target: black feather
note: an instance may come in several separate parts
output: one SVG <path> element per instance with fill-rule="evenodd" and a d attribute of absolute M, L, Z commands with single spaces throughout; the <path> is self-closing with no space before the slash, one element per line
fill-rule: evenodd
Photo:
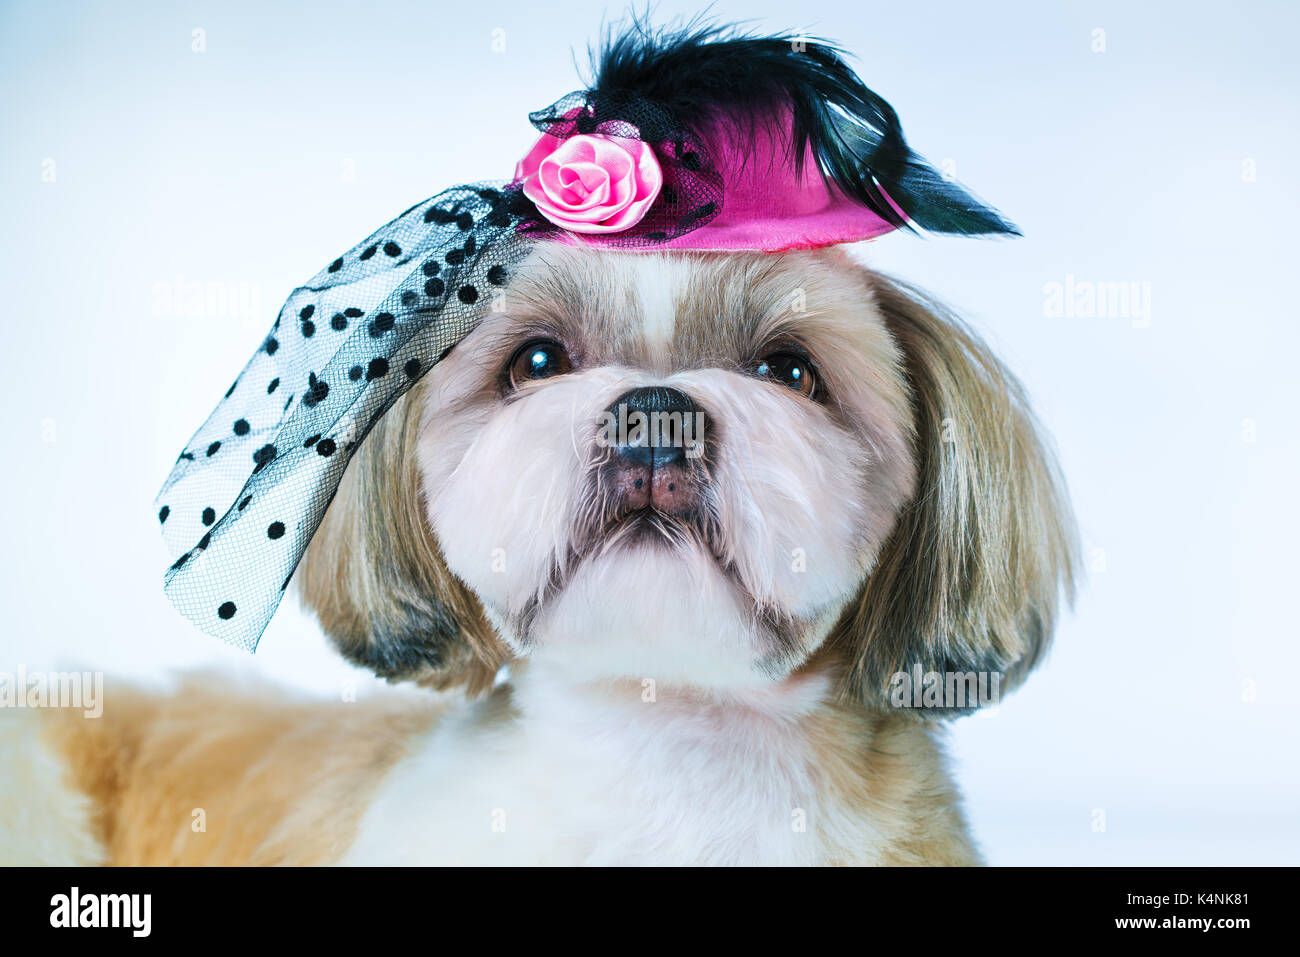
<path fill-rule="evenodd" d="M 721 114 L 738 123 L 769 123 L 787 107 L 793 118 L 789 155 L 799 176 L 808 143 L 826 181 L 897 227 L 907 225 L 881 193 L 882 188 L 915 225 L 934 232 L 971 235 L 1019 233 L 1019 229 L 954 182 L 948 180 L 906 144 L 897 115 L 885 100 L 867 88 L 846 63 L 841 50 L 825 40 L 803 40 L 792 35 L 759 37 L 741 33 L 737 29 L 694 20 L 684 26 L 652 28 L 643 17 L 636 17 L 620 32 L 606 31 L 600 50 L 593 51 L 594 92 L 608 99 L 631 95 L 650 100 L 683 125 L 700 133 Z"/>

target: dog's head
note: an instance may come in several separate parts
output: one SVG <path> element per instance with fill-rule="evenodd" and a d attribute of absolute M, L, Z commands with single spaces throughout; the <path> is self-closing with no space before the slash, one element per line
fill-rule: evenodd
<path fill-rule="evenodd" d="M 1060 591 L 1070 587 L 1073 528 L 1053 462 L 1040 441 L 1018 385 L 967 329 L 917 293 L 858 266 L 840 250 L 775 254 L 627 254 L 547 245 L 524 261 L 476 328 L 380 422 L 356 457 L 304 561 L 299 578 L 307 601 L 345 654 L 386 677 L 483 688 L 510 657 L 544 659 L 580 680 L 632 678 L 710 689 L 745 689 L 779 681 L 815 658 L 840 670 L 846 691 L 879 702 L 894 674 L 920 664 L 926 671 L 993 672 L 1012 684 L 1036 661 L 1051 633 Z"/>

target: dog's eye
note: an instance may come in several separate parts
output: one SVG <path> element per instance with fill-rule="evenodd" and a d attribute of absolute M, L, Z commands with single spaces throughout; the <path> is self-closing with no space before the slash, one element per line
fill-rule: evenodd
<path fill-rule="evenodd" d="M 551 340 L 535 340 L 522 347 L 514 354 L 509 366 L 509 374 L 511 385 L 516 388 L 525 381 L 543 379 L 568 373 L 572 368 L 572 363 L 568 354 L 560 344 Z"/>
<path fill-rule="evenodd" d="M 817 385 L 817 374 L 815 369 L 807 359 L 799 354 L 788 352 L 779 352 L 768 356 L 761 360 L 755 370 L 756 375 L 773 379 L 806 397 L 813 397 Z"/>

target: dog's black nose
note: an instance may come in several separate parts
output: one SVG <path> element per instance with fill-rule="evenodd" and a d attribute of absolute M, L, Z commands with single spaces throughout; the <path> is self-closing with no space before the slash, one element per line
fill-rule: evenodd
<path fill-rule="evenodd" d="M 631 390 L 616 400 L 609 410 L 620 423 L 627 423 L 628 428 L 622 431 L 615 449 L 618 455 L 651 468 L 659 468 L 683 461 L 697 409 L 688 395 L 675 388 L 656 386 Z"/>
<path fill-rule="evenodd" d="M 651 505 L 665 512 L 688 511 L 698 495 L 698 478 L 691 467 L 691 461 L 703 453 L 703 413 L 686 393 L 670 387 L 655 386 L 633 389 L 615 401 L 606 411 L 612 415 L 616 430 L 612 445 L 615 488 L 620 509 L 640 509 Z"/>

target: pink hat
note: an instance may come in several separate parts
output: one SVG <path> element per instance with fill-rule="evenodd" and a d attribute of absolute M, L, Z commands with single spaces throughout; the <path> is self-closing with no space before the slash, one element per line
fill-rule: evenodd
<path fill-rule="evenodd" d="M 781 37 L 736 36 L 715 28 L 660 34 L 640 26 L 606 43 L 593 88 L 567 97 L 529 117 L 544 134 L 516 167 L 514 182 L 549 225 L 542 229 L 558 242 L 636 250 L 775 251 L 861 241 L 906 226 L 967 235 L 1016 233 L 1015 227 L 941 175 L 906 145 L 896 114 L 886 102 L 863 85 L 833 46 Z"/>
<path fill-rule="evenodd" d="M 897 226 L 861 203 L 852 201 L 819 174 L 811 145 L 806 143 L 801 164 L 792 163 L 788 155 L 793 121 L 787 111 L 777 125 L 765 124 L 749 130 L 724 122 L 715 125 L 708 137 L 719 157 L 717 165 L 725 182 L 720 212 L 706 223 L 656 245 L 614 247 L 634 250 L 765 251 L 806 248 L 866 240 L 894 230 Z M 562 140 L 545 133 L 516 169 L 516 177 L 544 215 L 562 230 L 553 238 L 571 245 L 609 246 L 608 236 L 633 227 L 653 203 L 658 166 L 644 170 L 653 153 L 643 141 L 596 134 L 589 137 L 601 150 L 572 151 L 560 161 L 547 162 L 579 137 Z M 631 163 L 622 164 L 642 186 L 643 199 L 630 203 L 613 216 L 600 219 L 600 199 L 617 206 L 617 189 L 610 189 L 611 177 L 598 168 L 602 160 L 618 161 L 621 148 L 640 151 L 640 177 Z M 552 183 L 561 187 L 548 193 L 543 182 L 549 170 Z M 576 219 L 567 218 L 567 210 L 576 207 Z M 890 201 L 899 219 L 907 216 Z M 558 183 L 568 173 L 568 186 Z"/>

